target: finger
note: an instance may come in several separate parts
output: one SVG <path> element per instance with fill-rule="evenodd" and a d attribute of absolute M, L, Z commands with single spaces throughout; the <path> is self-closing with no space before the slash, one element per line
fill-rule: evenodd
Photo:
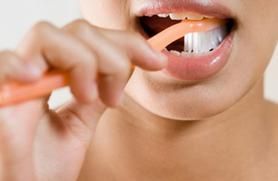
<path fill-rule="evenodd" d="M 62 70 L 70 72 L 71 81 L 70 85 L 73 93 L 78 100 L 82 102 L 88 102 L 92 101 L 92 97 L 91 90 L 93 86 L 96 75 L 96 58 L 92 51 L 90 50 L 77 39 L 71 35 L 62 31 L 50 24 L 45 22 L 41 22 L 34 26 L 32 30 L 29 32 L 24 40 L 20 45 L 18 49 L 19 54 L 25 59 L 30 61 L 33 64 L 44 69 L 49 69 L 53 68 Z"/>
<path fill-rule="evenodd" d="M 34 169 L 35 171 L 33 156 L 33 144 L 37 126 L 39 120 L 43 117 L 46 106 L 45 101 L 39 100 L 26 103 L 12 107 L 6 108 L 2 108 L 0 111 L 0 154 L 2 167 L 3 175 L 0 175 L 0 180 L 11 180 L 15 181 L 26 180 L 34 180 L 35 176 Z"/>
<path fill-rule="evenodd" d="M 56 110 L 57 114 L 61 117 L 64 122 L 64 124 L 75 129 L 68 129 L 72 131 L 77 131 L 75 135 L 82 134 L 82 133 L 78 132 L 83 129 L 76 129 L 78 124 L 81 123 L 82 127 L 84 127 L 89 130 L 90 135 L 92 135 L 95 131 L 97 124 L 107 107 L 100 99 L 95 99 L 92 103 L 79 105 L 81 104 L 77 103 L 79 102 L 73 101 L 68 104 L 63 106 Z M 86 140 L 88 139 L 83 139 Z"/>
<path fill-rule="evenodd" d="M 93 77 L 95 76 L 91 74 L 93 74 L 96 70 L 94 70 L 93 66 L 89 67 L 86 67 L 89 65 L 85 64 L 81 64 L 81 65 L 74 67 L 72 70 L 70 78 L 71 82 L 70 83 L 72 92 L 78 99 L 80 101 L 84 103 L 89 103 L 96 99 L 97 96 L 98 98 L 98 91 L 96 82 Z"/>
<path fill-rule="evenodd" d="M 27 63 L 24 62 L 24 60 L 20 59 L 18 55 L 11 51 L 4 51 L 0 52 L 0 83 L 10 80 L 26 82 L 33 81 L 38 79 L 42 72 L 41 72 L 36 69 L 35 69 Z"/>
<path fill-rule="evenodd" d="M 83 20 L 78 20 L 64 27 L 65 30 L 72 33 L 79 38 L 88 45 L 95 50 L 96 50 L 105 56 L 109 57 L 109 55 L 106 51 L 106 47 L 100 46 L 99 42 L 109 42 L 110 45 L 113 44 L 119 49 L 126 54 L 127 54 L 129 59 L 131 59 L 132 63 L 144 69 L 149 70 L 159 70 L 163 68 L 167 65 L 167 57 L 163 54 L 152 49 L 148 43 L 143 37 L 138 34 L 130 32 L 114 30 L 109 30 L 96 27 Z"/>
<path fill-rule="evenodd" d="M 147 70 L 153 71 L 157 71 L 162 69 L 166 67 L 168 63 L 168 59 L 165 55 L 160 52 L 155 51 L 157 50 L 152 49 L 148 42 L 139 34 L 138 33 L 121 31 L 117 30 L 109 31 L 104 29 L 103 32 L 107 38 L 111 39 L 113 42 L 117 42 L 118 45 L 126 51 L 133 64 Z"/>
<path fill-rule="evenodd" d="M 62 107 L 54 112 L 51 120 L 41 122 L 38 132 L 36 143 L 36 147 L 38 148 L 36 158 L 41 161 L 47 156 L 46 164 L 49 165 L 46 167 L 39 168 L 39 173 L 44 176 L 47 175 L 49 180 L 57 180 L 57 178 L 62 178 L 62 180 L 76 180 L 82 167 L 88 149 L 90 145 L 97 126 L 98 121 L 105 110 L 105 105 L 98 99 L 88 104 L 81 104 L 75 101 L 67 105 L 62 106 Z M 64 168 L 69 171 L 66 175 L 64 172 L 57 172 L 57 168 Z M 55 165 L 55 167 L 48 167 L 50 165 Z M 44 147 L 47 142 L 47 149 Z"/>
<path fill-rule="evenodd" d="M 118 71 L 116 70 L 114 66 L 125 66 L 126 61 L 129 59 L 125 50 L 118 48 L 118 45 L 104 37 L 102 33 L 98 30 L 100 29 L 91 25 L 87 22 L 82 20 L 78 20 L 62 28 L 66 31 L 70 33 L 77 38 L 87 45 L 87 46 L 96 56 L 98 60 L 97 63 L 98 68 L 98 72 L 104 74 L 113 74 Z"/>
<path fill-rule="evenodd" d="M 127 54 L 125 50 L 118 48 L 117 45 L 109 40 L 100 33 L 98 29 L 93 27 L 88 23 L 84 21 L 79 20 L 64 27 L 64 30 L 71 33 L 71 34 L 79 39 L 91 49 L 96 54 L 98 62 L 97 61 L 99 77 L 97 81 L 99 90 L 99 95 L 102 100 L 106 105 L 111 106 L 115 106 L 119 101 L 119 97 L 129 78 L 131 70 L 131 63 Z"/>
<path fill-rule="evenodd" d="M 99 89 L 99 96 L 101 99 L 107 106 L 112 107 L 116 107 L 121 101 L 123 93 L 123 91 L 127 81 L 127 79 L 123 80 L 120 79 L 122 78 L 116 78 L 112 76 L 104 76 L 100 78 Z"/>

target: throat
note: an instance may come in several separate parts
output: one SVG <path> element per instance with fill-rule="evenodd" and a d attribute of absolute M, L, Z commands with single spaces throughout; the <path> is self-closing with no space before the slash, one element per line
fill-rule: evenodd
<path fill-rule="evenodd" d="M 115 110 L 108 110 L 102 118 L 99 123 L 97 131 L 94 137 L 91 154 L 94 159 L 94 164 L 105 165 L 99 169 L 105 169 L 100 173 L 110 173 L 120 180 L 130 180 L 133 178 L 140 180 L 146 180 L 152 178 L 157 178 L 157 180 L 175 180 L 175 178 L 180 178 L 180 180 L 207 180 L 225 180 L 229 181 L 236 176 L 239 178 L 249 170 L 254 165 L 258 165 L 257 162 L 261 155 L 265 155 L 268 142 L 267 131 L 266 127 L 263 121 L 258 119 L 251 119 L 250 115 L 246 117 L 232 121 L 218 120 L 189 121 L 184 123 L 180 122 L 171 122 L 172 120 L 163 119 L 151 114 L 141 107 L 129 97 L 124 97 L 123 106 Z M 259 112 L 257 107 L 253 107 L 252 110 Z M 250 110 L 249 114 L 253 114 Z"/>

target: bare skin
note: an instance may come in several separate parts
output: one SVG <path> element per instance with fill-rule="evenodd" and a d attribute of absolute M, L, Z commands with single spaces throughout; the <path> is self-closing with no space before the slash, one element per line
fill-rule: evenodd
<path fill-rule="evenodd" d="M 182 123 L 178 121 L 174 122 L 156 117 L 151 114 L 144 114 L 144 109 L 128 98 L 121 109 L 108 111 L 100 121 L 95 137 L 87 157 L 80 180 L 181 180 L 190 180 L 194 181 L 207 180 L 225 180 L 256 181 L 265 180 L 274 181 L 277 177 L 277 168 L 278 164 L 277 157 L 278 149 L 277 144 L 278 138 L 277 129 L 278 107 L 276 104 L 266 101 L 250 107 L 249 101 L 239 103 L 250 108 L 249 111 L 235 110 L 231 110 L 231 114 L 234 114 L 234 121 L 226 120 L 224 116 L 217 119 L 207 121 Z M 252 98 L 253 100 L 256 96 L 259 100 L 261 95 L 254 94 Z M 137 114 L 142 115 L 138 119 Z M 250 102 L 257 102 L 257 99 Z"/>
<path fill-rule="evenodd" d="M 71 76 L 71 90 L 76 99 L 54 111 L 50 110 L 47 105 L 47 98 L 32 101 L 9 107 L 1 108 L 0 113 L 0 166 L 0 180 L 68 180 L 76 180 L 83 164 L 84 158 L 99 119 L 107 107 L 114 107 L 119 103 L 122 92 L 130 75 L 132 64 L 148 70 L 159 70 L 167 65 L 166 58 L 158 52 L 153 51 L 143 38 L 136 34 L 120 31 L 107 30 L 95 27 L 82 20 L 77 20 L 59 29 L 48 23 L 42 22 L 35 25 L 26 36 L 16 51 L 3 51 L 0 55 L 3 64 L 0 73 L 1 81 L 14 80 L 24 82 L 31 82 L 37 80 L 48 70 L 52 68 L 69 71 Z M 119 41 L 119 39 L 129 39 L 130 41 Z M 110 61 L 117 57 L 118 62 Z M 97 44 L 91 42 L 98 40 Z M 97 82 L 95 78 L 99 75 Z"/>
<path fill-rule="evenodd" d="M 278 27 L 274 20 L 278 15 L 276 11 L 277 1 L 252 1 L 248 0 L 238 1 L 232 1 L 220 1 L 232 10 L 233 14 L 239 21 L 236 37 L 235 48 L 230 59 L 231 64 L 227 66 L 225 70 L 211 80 L 200 83 L 199 87 L 189 86 L 182 91 L 176 90 L 175 85 L 157 78 L 159 75 L 136 70 L 126 89 L 126 99 L 118 110 L 108 111 L 101 120 L 81 174 L 80 180 L 86 180 L 91 177 L 97 180 L 190 180 L 194 181 L 207 180 L 223 180 L 228 181 L 232 180 L 253 181 L 267 180 L 272 181 L 277 179 L 278 162 L 277 156 L 278 150 L 277 146 L 278 138 L 277 131 L 278 106 L 264 99 L 263 94 L 263 74 L 277 41 L 277 33 Z M 149 0 L 141 0 L 127 1 L 126 11 L 120 8 L 124 1 L 103 0 L 102 6 L 94 6 L 97 1 L 89 0 L 81 0 L 84 15 L 87 20 L 100 26 L 121 29 L 129 28 L 133 23 L 137 8 Z M 257 39 L 258 32 L 270 32 L 264 36 L 264 41 Z M 117 21 L 110 21 L 113 17 L 119 17 Z M 98 17 L 104 17 L 100 22 Z M 194 110 L 190 109 L 193 104 Z M 264 22 L 263 25 L 257 22 Z"/>
<path fill-rule="evenodd" d="M 59 69 L 71 72 L 71 89 L 76 99 L 56 110 L 48 110 L 46 98 L 0 109 L 0 180 L 19 181 L 58 181 L 92 180 L 96 181 L 133 180 L 167 181 L 171 180 L 210 181 L 276 181 L 278 176 L 278 122 L 278 106 L 264 99 L 263 94 L 263 75 L 277 41 L 277 1 L 250 0 L 240 1 L 224 1 L 233 11 L 240 23 L 236 35 L 234 48 L 229 63 L 222 72 L 209 80 L 198 83 L 198 86 L 190 86 L 183 82 L 184 89 L 174 89 L 176 81 L 166 83 L 155 78 L 160 76 L 153 72 L 162 70 L 167 65 L 167 59 L 159 53 L 152 50 L 138 33 L 134 25 L 136 7 L 149 0 L 101 0 L 81 0 L 85 20 L 77 20 L 60 29 L 46 22 L 36 24 L 21 42 L 16 50 L 0 52 L 0 82 L 11 80 L 30 82 L 37 80 L 49 69 Z M 263 37 L 257 36 L 259 25 L 252 20 L 255 14 L 266 32 Z M 131 64 L 137 67 L 130 78 Z M 160 107 L 166 102 L 167 107 Z"/>

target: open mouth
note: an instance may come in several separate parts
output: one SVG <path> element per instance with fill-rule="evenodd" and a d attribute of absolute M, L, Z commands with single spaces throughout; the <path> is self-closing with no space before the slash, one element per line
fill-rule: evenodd
<path fill-rule="evenodd" d="M 224 24 L 219 24 L 218 28 L 205 32 L 196 32 L 187 34 L 183 37 L 178 40 L 167 46 L 165 50 L 176 56 L 198 56 L 206 54 L 213 51 L 218 48 L 222 44 L 226 37 L 230 35 L 235 28 L 235 22 L 232 18 L 223 19 Z M 143 16 L 138 18 L 138 23 L 141 29 L 141 33 L 147 38 L 149 38 L 157 34 L 167 28 L 182 21 L 202 21 L 205 19 L 210 19 L 215 17 L 198 14 L 190 12 L 183 13 L 170 13 L 160 14 L 149 16 Z"/>
<path fill-rule="evenodd" d="M 221 71 L 227 63 L 232 52 L 232 48 L 234 43 L 234 36 L 236 35 L 237 23 L 235 16 L 231 11 L 217 0 L 198 1 L 186 0 L 148 0 L 147 2 L 137 6 L 137 20 L 140 33 L 147 39 L 153 36 L 167 28 L 182 21 L 194 21 L 206 28 L 207 19 L 213 19 L 220 24 L 214 28 L 208 31 L 188 33 L 178 40 L 166 47 L 163 52 L 168 58 L 168 65 L 166 69 L 159 72 L 163 73 L 163 78 L 168 77 L 188 82 L 197 82 L 209 79 Z"/>

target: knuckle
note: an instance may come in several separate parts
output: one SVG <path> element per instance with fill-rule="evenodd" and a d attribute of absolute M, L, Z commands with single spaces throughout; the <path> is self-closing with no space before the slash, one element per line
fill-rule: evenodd
<path fill-rule="evenodd" d="M 5 70 L 10 66 L 12 66 L 18 63 L 18 59 L 17 55 L 13 52 L 9 50 L 5 50 L 0 52 L 0 65 L 1 73 L 5 72 L 7 72 L 3 70 Z"/>
<path fill-rule="evenodd" d="M 97 66 L 96 55 L 88 51 L 89 52 L 84 53 L 83 56 L 84 57 L 82 61 L 80 61 L 76 62 L 77 66 L 80 65 L 85 67 L 87 66 L 88 68 L 95 67 Z"/>
<path fill-rule="evenodd" d="M 40 36 L 44 35 L 48 32 L 53 28 L 53 27 L 54 26 L 49 23 L 45 21 L 41 21 L 41 22 L 36 23 L 31 30 L 31 34 L 35 36 Z"/>
<path fill-rule="evenodd" d="M 144 38 L 138 33 L 130 32 L 127 33 L 127 38 L 129 38 L 129 39 L 134 41 L 138 43 L 140 43 L 144 42 Z"/>
<path fill-rule="evenodd" d="M 111 57 L 107 57 L 107 59 L 103 59 L 98 60 L 101 67 L 104 67 L 104 70 L 106 66 L 107 68 L 109 73 L 112 74 L 123 74 L 127 71 L 128 71 L 131 65 L 131 62 L 128 53 L 123 48 L 115 46 L 111 47 L 109 48 L 111 48 L 110 51 L 113 52 L 113 58 Z M 107 66 L 107 65 L 111 65 L 108 67 Z"/>
<path fill-rule="evenodd" d="M 95 75 L 97 72 L 97 70 L 95 66 L 87 65 L 79 65 L 81 66 L 77 66 L 76 69 L 76 70 L 79 69 L 80 74 L 76 76 L 81 76 L 86 75 L 95 76 Z M 94 78 L 96 77 L 91 77 Z"/>
<path fill-rule="evenodd" d="M 96 74 L 97 70 L 97 64 L 96 60 L 95 60 L 92 58 L 91 59 L 88 57 L 92 57 L 91 55 L 86 56 L 89 58 L 85 59 L 82 59 L 84 60 L 77 62 L 73 65 L 72 66 L 71 72 L 75 75 L 79 77 L 80 76 L 86 75 L 87 73 L 91 74 L 89 75 Z M 76 71 L 78 72 L 76 75 Z"/>
<path fill-rule="evenodd" d="M 14 52 L 13 52 L 9 50 L 4 50 L 0 52 L 0 56 L 1 58 L 5 58 L 14 57 Z"/>
<path fill-rule="evenodd" d="M 92 54 L 90 59 L 89 60 L 89 65 L 91 69 L 96 70 L 98 65 L 98 63 L 96 59 L 95 55 Z"/>
<path fill-rule="evenodd" d="M 78 34 L 88 34 L 90 32 L 94 32 L 94 28 L 92 28 L 92 27 L 87 21 L 83 20 L 77 20 L 73 22 L 71 26 L 72 28 L 73 33 Z"/>
<path fill-rule="evenodd" d="M 122 76 L 128 76 L 130 71 L 131 64 L 127 57 L 124 57 L 120 60 L 122 61 L 117 61 L 117 64 L 116 62 L 114 67 L 115 69 L 115 74 L 118 74 Z"/>
<path fill-rule="evenodd" d="M 5 50 L 5 51 L 0 52 L 0 83 L 6 82 L 7 80 L 11 80 L 21 77 L 23 72 L 27 72 L 26 69 L 24 61 L 15 53 L 14 52 L 9 50 Z"/>
<path fill-rule="evenodd" d="M 73 21 L 73 25 L 82 26 L 89 26 L 89 24 L 86 20 L 80 19 L 76 19 L 78 20 Z"/>

